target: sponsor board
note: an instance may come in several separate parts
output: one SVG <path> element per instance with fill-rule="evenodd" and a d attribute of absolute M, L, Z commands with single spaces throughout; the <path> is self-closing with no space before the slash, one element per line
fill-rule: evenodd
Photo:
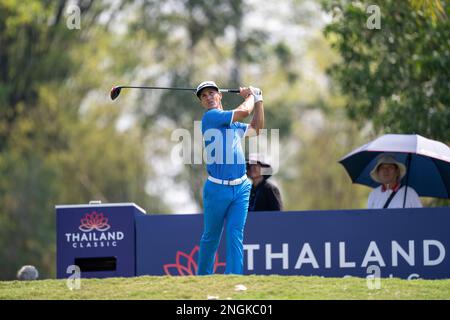
<path fill-rule="evenodd" d="M 249 213 L 245 230 L 244 245 L 244 274 L 310 275 L 332 277 L 343 277 L 350 276 L 365 277 L 370 274 L 373 266 L 377 266 L 381 277 L 394 277 L 408 279 L 424 278 L 429 279 L 450 278 L 450 231 L 450 208 L 423 208 L 417 209 L 357 210 Z M 137 275 L 149 274 L 156 275 L 185 275 L 196 274 L 197 248 L 201 236 L 203 216 L 199 215 L 168 216 L 152 215 L 137 218 Z M 216 259 L 216 274 L 224 271 L 226 251 L 223 238 Z"/>

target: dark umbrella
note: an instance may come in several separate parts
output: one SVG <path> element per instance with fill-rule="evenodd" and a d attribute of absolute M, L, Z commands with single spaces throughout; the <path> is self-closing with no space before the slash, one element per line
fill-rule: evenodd
<path fill-rule="evenodd" d="M 419 196 L 442 198 L 450 198 L 450 149 L 446 144 L 417 135 L 391 134 L 386 134 L 354 150 L 345 156 L 339 161 L 344 167 L 351 178 L 352 182 L 372 187 L 376 187 L 380 184 L 371 179 L 370 172 L 376 164 L 377 159 L 379 154 L 386 153 L 393 154 L 398 161 L 404 163 L 407 169 L 407 173 L 402 180 L 402 184 L 409 186 L 415 189 Z"/>

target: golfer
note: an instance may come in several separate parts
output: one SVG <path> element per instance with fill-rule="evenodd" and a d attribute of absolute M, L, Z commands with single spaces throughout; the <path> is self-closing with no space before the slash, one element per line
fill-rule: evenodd
<path fill-rule="evenodd" d="M 222 94 L 214 81 L 204 81 L 197 86 L 196 93 L 206 111 L 202 119 L 202 135 L 205 142 L 206 160 L 206 165 L 209 176 L 204 185 L 203 194 L 204 218 L 204 228 L 200 243 L 197 275 L 213 275 L 215 258 L 225 223 L 226 239 L 226 274 L 243 274 L 243 234 L 248 208 L 251 184 L 246 175 L 246 164 L 240 141 L 242 137 L 258 135 L 264 124 L 263 100 L 261 90 L 251 87 L 241 87 L 239 95 L 244 99 L 243 103 L 233 110 L 224 110 L 222 104 Z M 253 112 L 251 124 L 240 123 Z"/>

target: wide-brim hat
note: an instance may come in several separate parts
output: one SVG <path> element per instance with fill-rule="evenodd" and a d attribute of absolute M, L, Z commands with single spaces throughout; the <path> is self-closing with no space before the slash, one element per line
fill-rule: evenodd
<path fill-rule="evenodd" d="M 378 175 L 378 169 L 380 165 L 385 164 L 394 164 L 399 168 L 400 174 L 399 181 L 405 176 L 406 172 L 406 166 L 402 163 L 396 160 L 394 155 L 388 154 L 382 154 L 382 155 L 378 157 L 377 163 L 370 173 L 371 178 L 375 181 L 379 183 L 383 183 L 379 180 Z"/>
<path fill-rule="evenodd" d="M 217 90 L 218 91 L 220 91 L 218 86 L 217 85 L 214 81 L 204 81 L 197 86 L 196 90 L 196 94 L 200 99 L 200 94 L 203 89 L 208 88 L 213 88 Z"/>

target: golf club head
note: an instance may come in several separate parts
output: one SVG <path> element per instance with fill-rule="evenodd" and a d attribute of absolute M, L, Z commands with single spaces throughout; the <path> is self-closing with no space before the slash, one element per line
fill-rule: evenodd
<path fill-rule="evenodd" d="M 110 96 L 112 100 L 115 100 L 119 95 L 121 91 L 121 87 L 119 86 L 115 86 L 117 87 L 113 87 L 110 92 Z"/>

